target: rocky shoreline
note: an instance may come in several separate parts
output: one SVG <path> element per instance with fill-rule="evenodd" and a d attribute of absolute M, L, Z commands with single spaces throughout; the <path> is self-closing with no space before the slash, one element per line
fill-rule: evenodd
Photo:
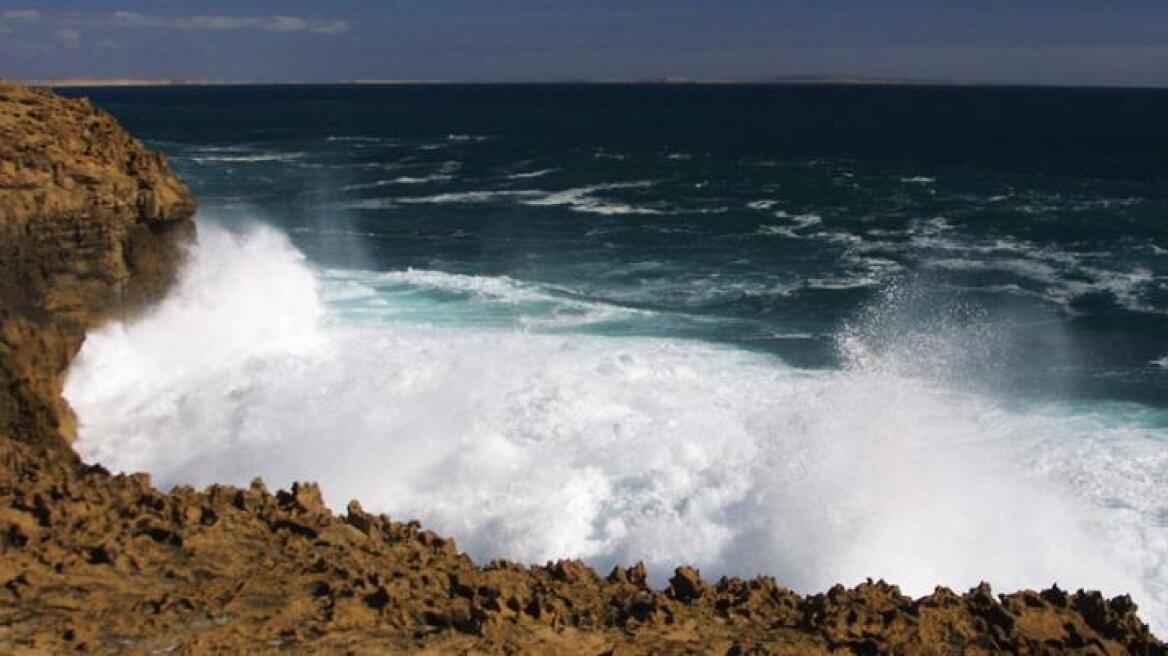
<path fill-rule="evenodd" d="M 696 570 L 679 567 L 665 590 L 652 589 L 643 566 L 620 568 L 603 577 L 576 560 L 531 567 L 501 562 L 477 565 L 451 542 L 417 526 L 366 513 L 353 501 L 342 516 L 330 512 L 311 483 L 271 494 L 259 480 L 247 489 L 221 486 L 160 492 L 145 474 L 114 475 L 79 460 L 68 444 L 76 433 L 72 413 L 60 395 L 64 374 L 89 328 L 107 319 L 131 315 L 162 295 L 174 280 L 194 230 L 195 200 L 159 154 L 147 150 L 92 104 L 0 82 L 0 584 L 0 653 L 379 653 L 407 651 L 478 653 L 1015 653 L 1166 654 L 1168 648 L 1151 634 L 1129 598 L 1053 589 L 994 596 L 986 584 L 960 595 L 942 588 L 915 601 L 882 581 L 800 597 L 769 577 L 704 582 Z"/>

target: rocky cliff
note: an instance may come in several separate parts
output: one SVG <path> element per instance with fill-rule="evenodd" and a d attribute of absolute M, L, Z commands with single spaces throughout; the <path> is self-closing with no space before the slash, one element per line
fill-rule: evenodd
<path fill-rule="evenodd" d="M 643 566 L 615 569 L 605 578 L 575 560 L 530 567 L 501 562 L 479 567 L 451 542 L 417 526 L 367 513 L 354 501 L 343 516 L 327 510 L 315 485 L 300 485 L 272 494 L 258 481 L 247 489 L 218 486 L 159 492 L 145 475 L 116 475 L 79 462 L 67 445 L 73 431 L 71 415 L 59 395 L 62 375 L 90 325 L 135 310 L 167 289 L 193 230 L 194 202 L 166 164 L 89 104 L 0 83 L 0 653 L 394 653 L 406 651 L 445 653 L 891 653 L 922 654 L 995 653 L 1166 654 L 1166 649 L 1141 622 L 1131 599 L 1055 589 L 995 596 L 985 584 L 962 595 L 943 589 L 916 601 L 881 581 L 801 597 L 771 579 L 703 581 L 697 571 L 679 567 L 665 590 L 652 589 Z"/>
<path fill-rule="evenodd" d="M 78 349 L 88 327 L 105 317 L 131 310 L 164 292 L 178 269 L 183 241 L 193 234 L 194 200 L 181 180 L 169 170 L 160 154 L 150 151 L 122 130 L 112 117 L 83 100 L 73 100 L 0 82 L 0 391 L 0 431 L 18 439 L 44 441 L 50 436 L 73 437 L 72 415 L 60 397 L 61 376 Z"/>

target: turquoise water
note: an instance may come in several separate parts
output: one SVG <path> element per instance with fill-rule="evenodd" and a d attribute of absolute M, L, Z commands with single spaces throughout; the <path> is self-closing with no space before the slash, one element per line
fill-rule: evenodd
<path fill-rule="evenodd" d="M 288 87 L 92 90 L 135 131 L 167 151 L 198 194 L 206 213 L 230 222 L 260 217 L 290 232 L 296 244 L 321 266 L 383 270 L 419 269 L 512 279 L 548 295 L 546 302 L 512 307 L 458 305 L 460 290 L 411 285 L 395 288 L 447 319 L 507 324 L 604 305 L 611 313 L 576 329 L 599 333 L 680 336 L 770 352 L 802 367 L 838 367 L 837 334 L 893 284 L 902 289 L 892 324 L 957 324 L 995 333 L 977 373 L 1027 396 L 1119 399 L 1168 408 L 1168 129 L 1168 92 L 1126 90 L 754 87 Z"/>
<path fill-rule="evenodd" d="M 644 558 L 658 577 L 679 561 L 699 564 L 707 574 L 770 572 L 805 592 L 882 575 L 922 594 L 935 584 L 1094 587 L 1133 594 L 1161 632 L 1168 609 L 1168 161 L 1168 93 L 1158 91 L 997 88 L 566 86 L 212 87 L 84 90 L 169 157 L 200 197 L 201 240 L 180 289 L 149 317 L 91 334 L 66 390 L 81 419 L 81 453 L 117 469 L 149 469 L 165 484 L 318 478 L 335 507 L 353 497 L 395 516 L 419 517 L 481 558 L 583 557 L 600 568 Z"/>

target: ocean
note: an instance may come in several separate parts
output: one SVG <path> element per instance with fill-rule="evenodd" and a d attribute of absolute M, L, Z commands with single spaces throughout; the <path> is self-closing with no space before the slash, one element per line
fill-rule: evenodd
<path fill-rule="evenodd" d="M 1168 264 L 1168 91 L 978 87 L 655 85 L 403 85 L 399 86 L 260 86 L 79 89 L 170 159 L 200 200 L 200 241 L 175 292 L 145 317 L 93 331 L 71 371 L 65 393 L 80 417 L 79 452 L 116 470 L 150 470 L 161 485 L 319 480 L 334 509 L 354 498 L 397 519 L 417 518 L 481 560 L 580 558 L 602 569 L 643 559 L 659 583 L 680 563 L 696 564 L 706 576 L 771 574 L 801 593 L 883 576 L 913 595 L 990 580 L 999 590 L 1050 585 L 1131 593 L 1159 633 L 1168 629 Z"/>

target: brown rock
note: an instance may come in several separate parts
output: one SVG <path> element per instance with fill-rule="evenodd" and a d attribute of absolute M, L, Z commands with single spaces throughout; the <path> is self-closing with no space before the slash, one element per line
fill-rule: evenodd
<path fill-rule="evenodd" d="M 688 603 L 700 598 L 706 593 L 706 585 L 702 582 L 699 571 L 687 566 L 676 568 L 675 574 L 670 580 L 670 584 L 667 593 L 671 598 Z"/>

